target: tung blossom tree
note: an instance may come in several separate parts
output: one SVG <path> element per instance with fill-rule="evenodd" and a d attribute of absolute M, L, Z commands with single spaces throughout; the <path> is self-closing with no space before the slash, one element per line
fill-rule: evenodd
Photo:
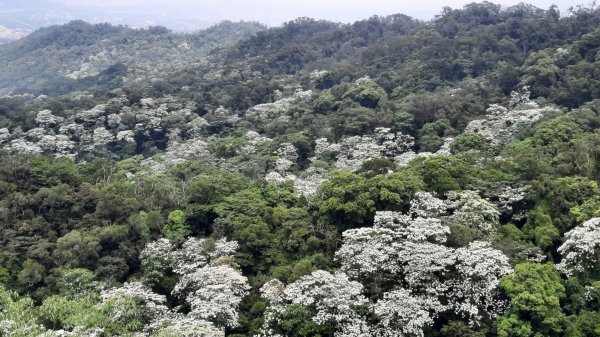
<path fill-rule="evenodd" d="M 373 312 L 380 320 L 379 324 L 374 330 L 374 335 L 382 337 L 403 336 L 416 336 L 420 337 L 424 336 L 423 327 L 432 325 L 434 321 L 430 313 L 430 308 L 436 308 L 440 309 L 444 306 L 436 300 L 422 296 L 415 296 L 405 289 L 398 289 L 384 294 L 382 299 L 377 302 L 373 307 Z"/>
<path fill-rule="evenodd" d="M 193 336 L 224 336 L 224 329 L 237 326 L 238 315 L 237 308 L 250 288 L 246 279 L 235 267 L 236 265 L 231 257 L 236 251 L 238 244 L 224 239 L 216 240 L 189 238 L 178 250 L 166 239 L 161 239 L 147 245 L 140 255 L 143 273 L 142 281 L 130 282 L 120 287 L 110 289 L 101 294 L 104 301 L 126 298 L 133 298 L 144 306 L 148 321 L 143 331 L 160 336 L 178 335 Z M 177 308 L 171 308 L 166 305 L 166 296 L 154 293 L 147 285 L 156 285 L 161 283 L 164 276 L 173 272 L 177 280 L 173 288 L 172 294 L 182 299 L 191 308 L 188 313 L 180 313 Z"/>
<path fill-rule="evenodd" d="M 173 290 L 173 294 L 184 297 L 186 302 L 190 305 L 191 310 L 188 314 L 189 317 L 210 321 L 221 327 L 236 327 L 238 318 L 237 307 L 250 288 L 247 282 L 247 278 L 241 275 L 237 270 L 225 265 L 219 265 L 215 266 L 207 265 L 191 273 L 183 275 Z"/>
<path fill-rule="evenodd" d="M 286 181 L 292 181 L 298 194 L 309 197 L 315 195 L 321 184 L 327 180 L 327 171 L 321 168 L 314 167 L 310 167 L 303 172 L 296 174 L 292 169 L 297 161 L 298 157 L 297 149 L 290 143 L 282 143 L 276 151 L 277 157 L 275 171 L 269 172 L 265 177 L 266 181 L 273 184 L 279 184 Z"/>
<path fill-rule="evenodd" d="M 281 315 L 293 305 L 299 305 L 314 313 L 311 319 L 318 324 L 324 324 L 343 336 L 425 336 L 428 327 L 432 326 L 439 315 L 450 314 L 462 317 L 473 326 L 502 314 L 509 304 L 498 291 L 500 278 L 513 272 L 508 259 L 502 252 L 493 248 L 489 242 L 477 241 L 456 249 L 446 246 L 447 237 L 450 233 L 449 222 L 484 222 L 497 220 L 497 211 L 489 203 L 479 204 L 483 200 L 472 192 L 463 192 L 462 196 L 452 196 L 447 200 L 438 199 L 428 193 L 420 193 L 411 204 L 409 214 L 387 211 L 376 212 L 373 227 L 347 230 L 343 234 L 343 244 L 335 255 L 342 268 L 335 274 L 318 271 L 286 286 L 278 281 L 271 281 L 262 288 L 262 296 L 270 301 L 264 336 L 276 336 L 277 324 L 281 319 Z M 375 319 L 367 320 L 353 309 L 365 306 Z M 460 215 L 453 218 L 449 209 Z M 333 303 L 342 311 L 336 312 L 333 307 Z M 365 295 L 373 301 L 365 301 Z M 337 303 L 341 298 L 345 304 Z M 473 213 L 481 213 L 478 218 Z"/>
<path fill-rule="evenodd" d="M 597 265 L 600 260 L 600 218 L 593 218 L 586 221 L 580 226 L 576 227 L 565 234 L 566 241 L 558 248 L 558 252 L 562 255 L 562 260 L 557 266 L 558 269 L 568 275 L 584 272 L 592 272 L 597 271 Z"/>
<path fill-rule="evenodd" d="M 309 310 L 315 323 L 322 325 L 329 325 L 336 336 L 369 336 L 369 328 L 365 320 L 357 312 L 357 307 L 368 303 L 367 299 L 362 295 L 363 287 L 360 283 L 350 280 L 347 275 L 342 272 L 334 273 L 319 270 L 305 276 L 285 287 L 278 279 L 267 282 L 261 289 L 262 296 L 270 301 L 270 306 L 265 316 L 265 324 L 261 336 L 280 336 L 276 331 L 276 327 L 281 321 L 285 311 L 292 305 L 299 305 Z"/>
<path fill-rule="evenodd" d="M 550 107 L 539 107 L 539 105 L 529 99 L 530 91 L 525 87 L 517 92 L 513 92 L 511 96 L 510 109 L 496 104 L 493 104 L 486 110 L 487 114 L 486 118 L 471 121 L 466 127 L 465 132 L 473 132 L 482 135 L 493 146 L 498 147 L 506 144 L 514 138 L 518 131 L 535 123 L 548 114 L 558 112 L 558 109 Z"/>

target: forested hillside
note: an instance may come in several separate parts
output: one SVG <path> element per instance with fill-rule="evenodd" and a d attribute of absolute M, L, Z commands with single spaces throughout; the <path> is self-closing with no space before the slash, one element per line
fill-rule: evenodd
<path fill-rule="evenodd" d="M 142 30 L 73 21 L 67 25 L 44 28 L 20 40 L 0 46 L 0 246 L 0 336 L 242 336 L 571 337 L 598 337 L 600 328 L 600 9 L 582 5 L 565 14 L 524 4 L 508 8 L 485 1 L 458 9 L 444 8 L 435 19 L 426 23 L 400 14 L 344 24 L 300 18 L 273 29 L 247 22 L 228 22 L 191 34 L 175 34 L 160 26 Z"/>
<path fill-rule="evenodd" d="M 126 71 L 131 75 L 143 76 L 145 72 L 160 72 L 162 76 L 168 75 L 168 69 L 174 67 L 184 68 L 200 61 L 212 49 L 230 47 L 237 42 L 248 38 L 265 27 L 260 24 L 252 22 L 223 22 L 208 29 L 188 34 L 176 34 L 163 27 L 151 27 L 147 29 L 135 29 L 107 24 L 92 25 L 82 21 L 74 21 L 63 26 L 54 26 L 41 29 L 24 38 L 0 48 L 0 93 L 23 93 L 53 95 L 67 94 L 74 91 L 93 90 L 95 94 L 100 95 L 122 86 L 122 79 Z"/>

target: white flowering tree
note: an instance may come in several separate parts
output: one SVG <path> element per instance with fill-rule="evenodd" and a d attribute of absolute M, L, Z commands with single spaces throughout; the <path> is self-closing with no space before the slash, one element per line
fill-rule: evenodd
<path fill-rule="evenodd" d="M 127 300 L 132 299 L 145 308 L 143 314 L 151 321 L 157 320 L 169 314 L 169 309 L 166 305 L 166 296 L 155 293 L 149 288 L 137 280 L 132 282 L 128 282 L 119 287 L 112 288 L 105 290 L 101 293 L 101 298 L 104 305 L 109 304 L 114 307 L 112 316 L 110 317 L 115 323 L 128 318 L 124 313 L 128 308 Z"/>
<path fill-rule="evenodd" d="M 108 318 L 112 323 L 135 328 L 141 332 L 136 335 L 143 336 L 224 336 L 224 328 L 215 326 L 212 322 L 196 317 L 179 313 L 166 306 L 166 296 L 157 294 L 140 282 L 127 282 L 123 286 L 103 291 L 101 295 L 102 301 L 99 305 L 101 311 L 108 314 Z M 77 329 L 66 336 L 88 336 L 88 334 L 77 334 Z"/>
<path fill-rule="evenodd" d="M 296 149 L 294 145 L 286 142 L 287 143 L 281 143 L 277 149 L 276 152 L 278 158 L 276 162 L 276 171 L 283 173 L 289 171 L 296 162 L 298 158 L 298 154 Z"/>
<path fill-rule="evenodd" d="M 428 192 L 424 192 L 420 191 L 415 193 L 410 203 L 410 209 L 409 213 L 413 216 L 421 217 L 425 218 L 430 217 L 436 218 L 445 215 L 448 211 L 448 206 L 445 201 L 440 199 L 436 197 L 432 194 Z"/>
<path fill-rule="evenodd" d="M 259 104 L 252 107 L 246 111 L 245 116 L 248 120 L 259 123 L 263 122 L 267 120 L 272 120 L 285 114 L 286 114 L 293 104 L 309 99 L 313 95 L 311 90 L 304 91 L 298 88 L 290 97 L 279 97 L 275 102 Z"/>
<path fill-rule="evenodd" d="M 237 308 L 243 298 L 247 293 L 250 288 L 245 277 L 238 271 L 227 265 L 216 265 L 218 266 L 207 265 L 191 273 L 183 275 L 173 290 L 173 294 L 183 297 L 192 309 L 188 315 L 191 317 L 210 321 L 221 327 L 233 327 L 237 326 L 238 315 Z"/>
<path fill-rule="evenodd" d="M 447 201 L 449 209 L 455 210 L 448 218 L 449 222 L 456 225 L 472 228 L 479 230 L 485 234 L 490 234 L 494 233 L 499 225 L 499 219 L 500 213 L 494 204 L 480 197 L 478 193 L 474 191 L 465 191 L 457 192 L 449 191 Z"/>
<path fill-rule="evenodd" d="M 357 308 L 368 303 L 367 299 L 362 295 L 363 287 L 360 283 L 350 280 L 346 274 L 339 272 L 333 274 L 322 270 L 318 270 L 309 275 L 304 276 L 287 286 L 276 280 L 266 283 L 261 289 L 262 296 L 270 301 L 270 306 L 265 316 L 266 321 L 262 336 L 276 336 L 271 327 L 280 323 L 284 313 L 290 306 L 295 305 L 305 308 L 311 313 L 311 318 L 316 324 L 329 326 L 336 336 L 369 336 L 369 328 L 365 320 L 357 312 Z"/>
<path fill-rule="evenodd" d="M 166 239 L 161 239 L 147 245 L 140 255 L 142 266 L 144 282 L 150 285 L 160 283 L 163 275 L 169 271 L 174 271 L 177 281 L 171 293 L 181 298 L 191 309 L 186 318 L 210 322 L 220 329 L 237 326 L 238 313 L 237 308 L 250 288 L 246 278 L 236 269 L 236 265 L 231 257 L 238 248 L 237 242 L 223 239 L 216 240 L 196 238 L 191 238 L 186 240 L 179 249 L 174 249 L 173 245 Z M 186 329 L 191 327 L 186 325 Z"/>
<path fill-rule="evenodd" d="M 433 308 L 437 312 L 442 311 L 445 307 L 438 301 L 430 297 L 412 295 L 407 289 L 398 289 L 384 294 L 383 298 L 373 305 L 373 313 L 380 319 L 374 330 L 374 335 L 382 337 L 405 336 L 409 336 L 424 337 L 423 328 L 432 325 L 435 321 L 429 311 Z"/>
<path fill-rule="evenodd" d="M 600 218 L 593 218 L 586 221 L 581 225 L 576 227 L 565 234 L 565 242 L 558 248 L 558 252 L 562 255 L 562 260 L 557 266 L 558 269 L 568 275 L 571 275 L 583 272 L 597 272 L 597 266 L 600 259 Z"/>
<path fill-rule="evenodd" d="M 455 191 L 448 192 L 445 200 L 438 198 L 427 192 L 417 192 L 411 202 L 410 214 L 414 216 L 429 218 L 438 218 L 445 224 L 452 226 L 456 226 L 475 229 L 486 235 L 495 233 L 499 225 L 499 221 L 500 213 L 496 205 L 483 198 L 475 191 L 464 190 L 459 192 Z"/>
<path fill-rule="evenodd" d="M 513 92 L 509 109 L 493 103 L 486 111 L 488 115 L 484 118 L 471 121 L 466 127 L 465 132 L 473 132 L 482 135 L 491 145 L 496 147 L 504 145 L 513 140 L 517 133 L 524 128 L 528 127 L 542 118 L 546 115 L 558 112 L 558 109 L 550 107 L 544 107 L 540 108 L 538 104 L 529 99 L 530 92 L 526 88 L 518 92 Z"/>
<path fill-rule="evenodd" d="M 148 244 L 140 254 L 141 267 L 143 272 L 143 282 L 150 286 L 154 286 L 160 283 L 164 277 L 172 267 L 173 264 L 172 257 L 173 246 L 168 239 L 163 238 Z"/>
<path fill-rule="evenodd" d="M 332 157 L 336 159 L 335 166 L 337 168 L 352 172 L 358 171 L 362 166 L 364 162 L 377 158 L 385 157 L 391 160 L 395 160 L 411 150 L 414 145 L 414 137 L 399 132 L 395 133 L 389 128 L 380 127 L 375 129 L 375 133 L 372 135 L 354 136 L 345 138 L 340 142 L 331 144 L 324 138 L 316 139 L 315 156 L 312 160 L 326 159 L 328 157 Z"/>
<path fill-rule="evenodd" d="M 405 278 L 407 282 L 415 283 L 419 279 L 432 279 L 424 273 L 428 271 L 435 272 L 430 269 L 421 270 L 418 264 L 443 265 L 450 262 L 444 257 L 448 255 L 446 247 L 439 244 L 444 242 L 450 230 L 437 219 L 431 218 L 411 218 L 398 212 L 376 212 L 374 227 L 370 228 L 364 228 L 348 230 L 343 233 L 343 244 L 336 254 L 336 258 L 340 261 L 342 270 L 353 278 L 361 280 L 369 280 L 371 285 L 378 287 L 383 284 L 389 284 L 389 281 Z M 415 254 L 422 255 L 423 259 L 417 258 Z M 373 290 L 378 293 L 378 288 Z"/>
<path fill-rule="evenodd" d="M 152 336 L 159 337 L 188 336 L 193 337 L 198 336 L 202 337 L 206 336 L 215 337 L 225 337 L 225 333 L 224 330 L 215 326 L 211 322 L 181 315 L 173 315 L 155 323 L 156 328 L 151 330 L 153 332 Z"/>
<path fill-rule="evenodd" d="M 456 259 L 455 270 L 457 275 L 451 280 L 452 288 L 448 295 L 451 300 L 455 312 L 467 318 L 475 325 L 481 321 L 495 317 L 503 313 L 508 306 L 508 301 L 501 297 L 499 291 L 499 281 L 501 277 L 512 273 L 512 268 L 506 256 L 501 252 L 491 247 L 490 242 L 480 241 L 474 241 L 467 246 L 455 250 L 454 255 Z"/>
<path fill-rule="evenodd" d="M 436 316 L 445 312 L 452 312 L 465 318 L 473 325 L 501 314 L 508 306 L 498 291 L 499 279 L 513 271 L 507 257 L 499 251 L 491 247 L 491 243 L 480 241 L 472 242 L 468 246 L 455 249 L 444 246 L 451 229 L 444 223 L 453 220 L 446 212 L 452 207 L 457 207 L 460 212 L 461 206 L 454 205 L 456 197 L 445 202 L 427 193 L 420 193 L 411 204 L 410 216 L 394 212 L 376 212 L 374 227 L 348 230 L 343 233 L 343 244 L 335 255 L 341 264 L 341 270 L 353 279 L 364 284 L 369 297 L 378 299 L 371 308 L 380 321 L 374 328 L 379 336 L 422 336 L 424 328 L 432 324 Z M 470 208 L 464 210 L 467 214 Z"/>

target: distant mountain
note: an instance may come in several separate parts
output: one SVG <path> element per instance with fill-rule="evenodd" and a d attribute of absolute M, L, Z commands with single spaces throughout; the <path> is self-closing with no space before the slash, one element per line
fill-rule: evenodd
<path fill-rule="evenodd" d="M 54 2 L 34 0 L 24 3 L 8 3 L 0 4 L 0 24 L 10 29 L 28 33 L 40 28 L 55 25 L 62 25 L 74 20 L 84 20 L 91 23 L 110 23 L 114 25 L 125 25 L 135 28 L 144 28 L 152 26 L 161 25 L 178 32 L 189 32 L 206 28 L 217 23 L 219 19 L 205 16 L 205 13 L 197 11 L 172 11 L 167 13 L 152 9 L 136 8 L 135 10 L 126 8 L 122 9 L 98 8 L 90 9 L 86 7 L 69 7 Z"/>
<path fill-rule="evenodd" d="M 0 25 L 0 44 L 5 43 L 16 40 L 23 37 L 27 35 L 25 32 L 12 30 L 4 26 Z"/>
<path fill-rule="evenodd" d="M 46 1 L 36 0 L 22 2 L 13 2 L 0 4 L 0 24 L 10 29 L 30 33 L 39 28 L 68 22 L 77 18 L 76 13 L 71 13 L 66 6 L 59 4 Z"/>
<path fill-rule="evenodd" d="M 129 73 L 133 75 L 139 72 L 142 77 L 151 69 L 158 69 L 182 62 L 193 63 L 203 58 L 214 48 L 231 46 L 240 40 L 246 39 L 267 27 L 255 22 L 224 22 L 207 29 L 187 34 L 174 33 L 163 27 L 152 27 L 148 29 L 135 29 L 107 24 L 90 24 L 83 21 L 73 21 L 67 24 L 40 29 L 22 39 L 0 46 L 0 93 L 8 93 L 14 90 L 21 92 L 55 94 L 71 90 L 78 80 L 98 75 L 115 64 L 122 64 L 129 68 Z"/>

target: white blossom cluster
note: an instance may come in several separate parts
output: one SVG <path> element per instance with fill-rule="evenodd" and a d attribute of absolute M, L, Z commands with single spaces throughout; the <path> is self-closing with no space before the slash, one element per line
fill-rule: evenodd
<path fill-rule="evenodd" d="M 148 243 L 140 255 L 141 266 L 144 273 L 143 278 L 143 283 L 151 285 L 160 280 L 163 275 L 167 274 L 167 272 L 171 267 L 173 263 L 172 252 L 174 248 L 168 239 L 162 238 L 156 241 Z"/>
<path fill-rule="evenodd" d="M 476 241 L 464 247 L 455 250 L 456 262 L 455 266 L 456 270 L 461 277 L 453 280 L 452 285 L 452 291 L 449 293 L 456 312 L 470 318 L 473 324 L 478 324 L 477 319 L 486 315 L 494 317 L 503 313 L 508 307 L 508 301 L 501 299 L 498 295 L 499 278 L 512 272 L 508 259 L 501 251 L 492 248 L 490 242 Z"/>
<path fill-rule="evenodd" d="M 242 156 L 249 156 L 257 152 L 257 147 L 266 142 L 270 141 L 271 139 L 265 136 L 259 134 L 258 132 L 250 130 L 246 132 L 245 137 L 248 142 L 238 150 L 238 154 Z"/>
<path fill-rule="evenodd" d="M 566 274 L 571 275 L 591 269 L 596 267 L 600 261 L 600 218 L 593 218 L 586 221 L 581 225 L 576 227 L 565 234 L 565 242 L 557 250 L 562 255 L 562 260 L 556 267 Z"/>
<path fill-rule="evenodd" d="M 207 265 L 191 273 L 183 275 L 173 290 L 173 294 L 184 297 L 192 309 L 188 315 L 191 317 L 210 321 L 222 327 L 236 327 L 238 318 L 237 307 L 250 288 L 247 282 L 247 278 L 241 275 L 241 273 L 229 266 L 223 265 Z"/>
<path fill-rule="evenodd" d="M 282 143 L 276 151 L 277 157 L 275 170 L 266 174 L 265 179 L 268 183 L 277 184 L 287 181 L 292 181 L 295 189 L 298 194 L 308 197 L 315 195 L 321 184 L 327 180 L 328 173 L 326 169 L 312 166 L 300 173 L 299 174 L 292 172 L 293 165 L 297 162 L 298 156 L 296 148 L 290 143 Z"/>
<path fill-rule="evenodd" d="M 449 208 L 455 211 L 448 217 L 448 221 L 455 224 L 471 228 L 476 228 L 486 234 L 494 233 L 499 225 L 499 219 L 500 213 L 494 205 L 488 201 L 480 197 L 478 193 L 474 191 L 464 191 L 458 192 L 452 191 L 447 194 L 447 201 Z"/>
<path fill-rule="evenodd" d="M 175 314 L 168 317 L 165 317 L 159 321 L 153 323 L 149 330 L 153 332 L 150 336 L 155 337 L 170 337 L 174 336 L 189 337 L 225 337 L 225 333 L 223 329 L 217 327 L 210 322 L 193 318 L 180 314 Z M 136 337 L 145 337 L 150 335 L 146 333 L 136 334 Z"/>
<path fill-rule="evenodd" d="M 514 187 L 508 186 L 504 186 L 502 191 L 497 195 L 498 199 L 497 205 L 499 209 L 507 213 L 513 211 L 513 205 L 520 202 L 525 199 L 525 195 L 527 190 L 527 186 L 520 186 Z"/>
<path fill-rule="evenodd" d="M 81 62 L 78 69 L 72 71 L 65 74 L 66 77 L 72 79 L 80 79 L 85 77 L 98 75 L 101 71 L 106 69 L 115 61 L 115 56 L 112 51 L 104 49 L 105 50 L 99 51 L 99 52 L 88 56 L 86 60 Z"/>
<path fill-rule="evenodd" d="M 410 214 L 414 216 L 423 217 L 431 217 L 436 218 L 446 214 L 448 210 L 448 206 L 445 201 L 435 197 L 431 193 L 427 192 L 420 192 L 422 191 L 414 193 L 413 199 L 410 202 Z"/>
<path fill-rule="evenodd" d="M 444 156 L 446 157 L 451 156 L 450 147 L 454 139 L 455 138 L 448 137 L 444 139 L 442 147 L 437 151 L 435 153 L 426 151 L 417 153 L 411 150 L 406 152 L 399 155 L 394 158 L 395 165 L 400 168 L 405 167 L 413 160 L 417 158 L 428 158 L 434 156 Z"/>
<path fill-rule="evenodd" d="M 373 305 L 373 313 L 380 319 L 380 325 L 374 329 L 374 335 L 381 337 L 408 336 L 414 336 L 423 337 L 423 326 L 430 326 L 434 323 L 430 313 L 430 308 L 437 308 L 442 307 L 441 302 L 430 303 L 434 299 L 423 296 L 415 296 L 405 289 L 397 289 L 384 294 L 383 298 Z"/>
<path fill-rule="evenodd" d="M 246 111 L 245 116 L 247 119 L 255 122 L 269 121 L 281 116 L 288 112 L 292 105 L 304 100 L 309 99 L 312 95 L 312 91 L 308 90 L 304 91 L 299 89 L 289 97 L 282 97 L 272 103 L 257 104 Z"/>
<path fill-rule="evenodd" d="M 390 128 L 379 127 L 375 129 L 375 137 L 376 143 L 381 145 L 382 149 L 381 154 L 388 158 L 393 158 L 406 152 L 411 150 L 414 145 L 414 139 L 412 136 L 404 134 L 401 132 L 393 133 Z"/>
<path fill-rule="evenodd" d="M 21 154 L 37 154 L 42 153 L 42 149 L 38 144 L 22 139 L 16 139 L 11 141 L 10 145 L 5 148 L 9 151 Z"/>
<path fill-rule="evenodd" d="M 0 128 L 0 144 L 4 143 L 6 141 L 11 138 L 11 133 L 9 129 L 7 128 Z"/>
<path fill-rule="evenodd" d="M 495 104 L 491 105 L 486 111 L 488 113 L 486 118 L 471 121 L 466 127 L 465 132 L 472 132 L 480 134 L 494 146 L 501 146 L 506 144 L 512 140 L 519 131 L 530 126 L 541 119 L 544 115 L 559 111 L 555 108 L 548 107 L 540 108 L 534 102 L 527 101 L 519 103 L 518 108 L 509 110 L 502 106 Z"/>
<path fill-rule="evenodd" d="M 162 163 L 167 165 L 176 160 L 173 158 L 192 158 L 201 157 L 207 154 L 205 142 L 198 139 L 208 125 L 205 119 L 193 114 L 194 104 L 190 102 L 179 102 L 176 98 L 168 96 L 158 99 L 146 98 L 141 100 L 139 104 L 130 106 L 126 96 L 120 96 L 98 105 L 89 110 L 81 111 L 67 117 L 56 116 L 49 110 L 38 111 L 35 119 L 37 126 L 25 132 L 5 129 L 0 130 L 0 143 L 3 148 L 11 152 L 26 154 L 45 153 L 77 159 L 82 158 L 87 154 L 106 154 L 113 144 L 135 143 L 138 136 L 152 137 L 154 133 L 168 132 L 169 138 L 169 151 Z M 182 136 L 193 141 L 191 145 L 182 140 Z"/>
<path fill-rule="evenodd" d="M 327 75 L 331 73 L 330 72 L 325 70 L 313 70 L 309 75 L 311 80 L 314 81 L 315 81 L 322 78 Z"/>
<path fill-rule="evenodd" d="M 476 227 L 488 228 L 498 221 L 498 212 L 492 204 L 484 200 L 474 191 L 451 192 L 446 200 L 439 199 L 426 192 L 417 193 L 407 214 L 389 211 L 376 212 L 373 227 L 347 230 L 343 234 L 343 244 L 336 253 L 336 259 L 340 262 L 341 270 L 334 274 L 323 271 L 317 271 L 286 286 L 278 280 L 269 281 L 261 288 L 261 296 L 270 302 L 261 336 L 277 336 L 272 328 L 280 322 L 281 316 L 290 305 L 300 305 L 311 311 L 313 321 L 318 324 L 326 324 L 333 328 L 336 336 L 424 336 L 424 328 L 433 324 L 436 317 L 441 313 L 450 312 L 463 317 L 474 325 L 502 314 L 509 304 L 498 292 L 499 279 L 512 272 L 508 259 L 503 253 L 493 248 L 489 242 L 475 241 L 466 246 L 456 249 L 445 246 L 450 230 L 446 223 L 465 222 L 464 226 L 474 226 L 478 222 L 487 223 Z M 356 312 L 357 306 L 366 306 L 377 319 L 372 324 Z M 376 300 L 372 302 L 366 300 L 365 294 Z"/>
<path fill-rule="evenodd" d="M 309 168 L 299 174 L 299 175 L 294 181 L 294 188 L 299 194 L 307 197 L 314 196 L 321 185 L 328 180 L 328 171 L 323 168 L 313 167 L 309 167 Z"/>
<path fill-rule="evenodd" d="M 350 280 L 347 275 L 341 272 L 333 274 L 319 270 L 305 276 L 285 287 L 278 279 L 267 282 L 261 289 L 261 295 L 270 301 L 270 306 L 265 316 L 265 325 L 261 336 L 276 336 L 269 327 L 277 323 L 288 306 L 293 304 L 300 305 L 310 310 L 314 315 L 311 319 L 318 324 L 331 324 L 337 336 L 367 336 L 368 328 L 365 320 L 356 313 L 355 307 L 369 303 L 367 299 L 362 295 L 363 287 L 360 283 Z"/>
<path fill-rule="evenodd" d="M 277 149 L 276 152 L 278 158 L 276 161 L 276 171 L 280 173 L 284 174 L 291 169 L 293 165 L 295 165 L 299 157 L 296 149 L 294 145 L 286 142 L 287 143 L 281 143 Z"/>
<path fill-rule="evenodd" d="M 476 241 L 465 247 L 453 249 L 443 245 L 450 231 L 444 222 L 447 207 L 431 196 L 424 193 L 412 205 L 410 213 L 417 218 L 395 212 L 377 212 L 374 227 L 348 230 L 343 233 L 343 245 L 335 255 L 341 264 L 341 270 L 354 279 L 368 285 L 373 293 L 380 293 L 382 285 L 395 285 L 390 292 L 382 292 L 383 303 L 376 302 L 373 307 L 374 313 L 385 314 L 381 319 L 381 326 L 374 327 L 380 336 L 407 335 L 422 335 L 422 329 L 433 322 L 436 315 L 441 312 L 452 311 L 467 318 L 474 324 L 502 313 L 508 304 L 499 295 L 498 289 L 499 279 L 512 271 L 508 258 L 499 251 L 492 248 L 488 242 Z M 462 220 L 473 221 L 476 217 L 462 215 L 452 221 Z M 479 220 L 486 221 L 486 216 L 496 216 L 494 212 L 487 214 L 488 209 L 483 208 L 484 213 Z M 433 200 L 431 207 L 424 207 L 423 202 Z M 401 303 L 394 308 L 393 301 Z M 422 217 L 431 214 L 439 217 Z"/>
<path fill-rule="evenodd" d="M 0 312 L 0 332 L 5 336 L 30 336 L 43 334 L 46 329 L 43 326 L 38 324 L 34 324 L 34 322 L 18 322 L 11 319 L 1 319 L 3 312 L 5 308 Z M 51 331 L 47 331 L 50 333 Z"/>
<path fill-rule="evenodd" d="M 224 336 L 224 332 L 223 328 L 216 327 L 212 322 L 176 312 L 166 306 L 166 297 L 152 292 L 149 288 L 139 282 L 129 282 L 120 287 L 104 291 L 101 295 L 102 301 L 101 305 L 110 301 L 115 301 L 117 304 L 117 309 L 111 318 L 114 322 L 122 321 L 122 313 L 118 307 L 119 301 L 126 299 L 134 299 L 143 305 L 150 321 L 141 332 L 135 334 L 136 337 L 157 336 L 169 336 L 173 335 L 184 336 Z M 83 333 L 81 335 L 76 328 L 71 332 L 64 334 L 53 334 L 48 336 L 94 336 Z M 101 331 L 98 336 L 102 336 Z"/>
<path fill-rule="evenodd" d="M 531 91 L 530 93 L 529 86 L 521 85 L 517 91 L 511 91 L 511 98 L 509 103 L 509 107 L 513 109 L 518 109 L 522 110 L 539 108 L 538 104 L 530 99 Z"/>
<path fill-rule="evenodd" d="M 172 335 L 193 336 L 224 336 L 224 328 L 237 326 L 237 307 L 250 288 L 246 278 L 237 270 L 232 267 L 233 263 L 229 257 L 235 253 L 238 243 L 222 239 L 214 241 L 206 239 L 190 238 L 177 250 L 168 240 L 162 239 L 148 244 L 140 256 L 143 273 L 143 283 L 152 284 L 160 281 L 160 278 L 171 270 L 177 275 L 178 279 L 171 294 L 183 298 L 191 310 L 185 314 L 178 312 L 178 308 L 168 308 L 165 295 L 153 293 L 149 287 L 138 281 L 126 283 L 122 286 L 103 291 L 101 295 L 103 302 L 131 298 L 142 304 L 150 318 L 150 322 L 139 336 L 168 336 Z M 121 314 L 117 311 L 112 319 L 118 320 Z"/>
<path fill-rule="evenodd" d="M 134 281 L 132 282 L 127 282 L 121 286 L 102 291 L 101 295 L 102 303 L 105 303 L 109 301 L 119 301 L 125 298 L 130 298 L 141 302 L 144 306 L 147 312 L 153 320 L 161 318 L 169 313 L 169 309 L 166 305 L 166 296 L 154 293 L 150 288 L 138 281 Z M 116 311 L 111 319 L 116 322 L 120 320 L 123 312 Z"/>
<path fill-rule="evenodd" d="M 147 168 L 153 172 L 161 172 L 166 170 L 170 166 L 192 159 L 205 159 L 212 158 L 208 149 L 208 142 L 200 138 L 196 138 L 184 141 L 169 142 L 169 143 L 165 151 L 142 161 L 141 165 Z"/>
<path fill-rule="evenodd" d="M 526 207 L 519 207 L 525 200 L 528 186 L 512 186 L 504 185 L 492 192 L 495 197 L 496 198 L 491 200 L 497 207 L 501 214 L 510 215 L 513 221 L 524 221 L 527 217 Z"/>
<path fill-rule="evenodd" d="M 336 159 L 335 167 L 346 171 L 355 172 L 359 170 L 364 162 L 377 158 L 384 157 L 395 161 L 399 157 L 411 150 L 414 145 L 414 139 L 411 135 L 406 135 L 400 132 L 394 133 L 388 128 L 376 128 L 374 136 L 354 136 L 343 139 L 340 143 L 331 144 L 324 138 L 316 139 L 315 159 L 320 159 L 325 155 L 334 156 Z"/>
<path fill-rule="evenodd" d="M 353 136 L 343 139 L 340 143 L 332 145 L 328 150 L 332 153 L 337 153 L 335 167 L 346 171 L 353 172 L 360 170 L 364 162 L 377 158 L 382 157 L 383 146 L 377 143 L 373 137 L 367 136 Z"/>
<path fill-rule="evenodd" d="M 480 230 L 483 234 L 490 234 L 495 233 L 499 225 L 499 219 L 500 213 L 495 205 L 489 201 L 483 198 L 475 191 L 466 190 L 461 192 L 453 191 L 448 192 L 445 200 L 440 199 L 427 192 L 416 192 L 411 203 L 410 215 L 428 218 L 439 218 L 444 224 L 466 227 Z"/>
<path fill-rule="evenodd" d="M 293 182 L 294 188 L 297 193 L 306 197 L 310 197 L 315 195 L 318 189 L 324 182 L 328 180 L 328 173 L 326 169 L 313 167 L 309 167 L 298 176 L 292 173 L 288 173 L 284 175 L 274 171 L 270 172 L 265 176 L 265 180 L 268 182 L 276 185 L 286 181 L 290 181 Z"/>
<path fill-rule="evenodd" d="M 64 120 L 64 118 L 57 116 L 53 115 L 51 111 L 49 110 L 45 110 L 38 112 L 38 113 L 35 119 L 36 123 L 40 126 L 45 127 L 50 127 L 58 125 Z"/>

